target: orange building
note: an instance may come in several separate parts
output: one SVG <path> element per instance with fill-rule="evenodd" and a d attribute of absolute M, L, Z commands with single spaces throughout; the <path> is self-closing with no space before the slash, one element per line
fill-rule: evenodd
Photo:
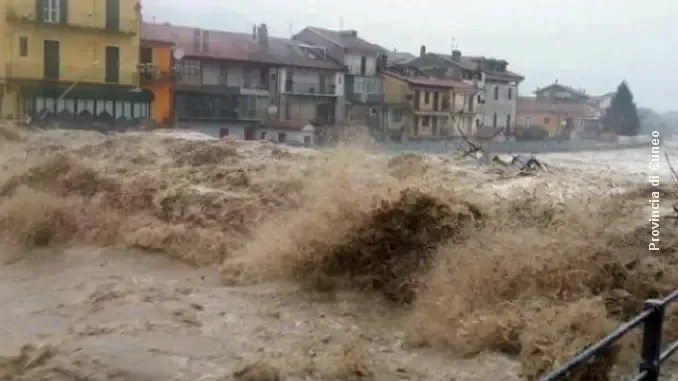
<path fill-rule="evenodd" d="M 145 38 L 141 40 L 140 65 L 140 83 L 142 88 L 148 90 L 153 93 L 153 100 L 151 106 L 150 118 L 154 121 L 166 126 L 172 125 L 174 121 L 173 106 L 173 86 L 175 78 L 173 53 L 173 43 L 168 41 L 161 41 Z"/>

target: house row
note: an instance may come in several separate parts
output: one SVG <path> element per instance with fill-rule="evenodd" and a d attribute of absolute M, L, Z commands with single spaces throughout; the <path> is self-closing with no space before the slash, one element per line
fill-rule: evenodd
<path fill-rule="evenodd" d="M 508 62 L 501 59 L 463 55 L 457 49 L 448 53 L 430 53 L 422 46 L 418 56 L 396 53 L 364 39 L 354 30 L 339 31 L 309 26 L 288 39 L 270 36 L 266 24 L 255 25 L 250 33 L 238 33 L 143 21 L 139 0 L 4 0 L 0 7 L 0 115 L 5 119 L 29 120 L 33 123 L 94 124 L 121 126 L 143 123 L 194 128 L 217 136 L 241 139 L 268 139 L 313 144 L 318 136 L 329 136 L 336 125 L 365 125 L 376 137 L 388 139 L 432 139 L 461 134 L 478 134 L 486 130 L 503 130 L 507 136 L 515 133 L 518 87 L 524 77 L 508 70 Z"/>
<path fill-rule="evenodd" d="M 600 122 L 605 112 L 609 107 L 616 92 L 612 92 L 599 96 L 590 96 L 585 90 L 576 88 L 561 83 L 555 82 L 547 86 L 537 89 L 532 97 L 522 96 L 518 99 L 517 110 L 517 134 L 521 137 L 527 139 L 550 139 L 597 138 L 600 134 L 601 127 Z"/>

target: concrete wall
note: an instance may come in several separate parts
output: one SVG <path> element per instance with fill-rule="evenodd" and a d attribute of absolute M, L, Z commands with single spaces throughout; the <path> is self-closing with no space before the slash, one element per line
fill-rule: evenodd
<path fill-rule="evenodd" d="M 199 123 L 182 123 L 179 127 L 199 132 L 217 138 L 221 138 L 221 129 L 228 129 L 228 139 L 245 140 L 245 125 L 235 123 L 231 124 Z M 261 128 L 257 128 L 255 134 L 255 140 L 269 140 L 278 141 L 280 134 L 286 134 L 285 139 L 287 143 L 294 142 L 298 144 L 304 144 L 306 140 L 310 141 L 310 145 L 315 144 L 315 133 L 312 131 L 293 131 Z"/>
<path fill-rule="evenodd" d="M 344 64 L 348 67 L 348 71 L 350 75 L 363 75 L 361 72 L 361 64 L 363 56 L 358 55 L 354 54 L 346 54 L 344 58 L 345 60 Z M 365 66 L 365 76 L 375 76 L 377 72 L 377 59 L 376 55 L 374 56 L 365 56 L 366 65 Z"/>
<path fill-rule="evenodd" d="M 494 115 L 497 114 L 497 122 L 496 127 L 501 128 L 505 128 L 507 123 L 507 117 L 510 117 L 510 128 L 516 125 L 516 111 L 518 92 L 518 86 L 511 84 L 506 84 L 487 81 L 484 88 L 484 97 L 485 103 L 483 107 L 483 120 L 485 126 L 494 126 Z M 498 88 L 498 99 L 495 100 L 495 88 Z M 508 96 L 509 89 L 511 89 L 511 100 Z"/>
<path fill-rule="evenodd" d="M 410 103 L 405 96 L 410 93 L 410 89 L 409 84 L 402 80 L 391 75 L 383 75 L 383 80 L 384 102 L 388 104 L 399 104 Z"/>
<path fill-rule="evenodd" d="M 154 95 L 154 99 L 151 105 L 151 119 L 159 123 L 171 120 L 172 112 L 172 97 L 171 80 L 163 79 L 164 80 L 154 81 L 142 87 L 151 91 Z M 172 60 L 171 56 L 172 48 L 168 46 L 150 46 L 152 50 L 152 57 L 155 73 L 168 72 L 172 71 Z"/>
<path fill-rule="evenodd" d="M 105 75 L 105 51 L 107 46 L 117 46 L 120 50 L 120 85 L 134 85 L 138 83 L 137 66 L 139 62 L 140 28 L 135 9 L 136 0 L 120 0 L 120 27 L 123 32 L 115 33 L 105 30 L 105 1 L 68 1 L 67 25 L 38 25 L 34 22 L 36 10 L 35 1 L 21 0 L 5 0 L 7 17 L 13 20 L 7 24 L 7 32 L 1 35 L 5 49 L 0 56 L 11 71 L 11 76 L 29 79 L 43 79 L 43 40 L 55 40 L 60 42 L 60 80 L 100 83 L 104 83 Z M 19 37 L 28 37 L 28 57 L 20 57 L 18 41 Z"/>

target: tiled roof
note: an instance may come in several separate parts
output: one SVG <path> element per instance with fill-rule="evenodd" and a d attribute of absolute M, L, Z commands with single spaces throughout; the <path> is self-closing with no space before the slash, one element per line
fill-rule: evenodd
<path fill-rule="evenodd" d="M 575 88 L 567 85 L 560 84 L 556 82 L 545 87 L 537 89 L 534 93 L 540 93 L 546 90 L 556 87 L 556 88 L 560 88 L 572 93 L 578 95 L 585 97 L 590 97 L 590 96 L 581 90 Z"/>
<path fill-rule="evenodd" d="M 483 69 L 479 63 L 479 61 L 488 59 L 484 57 L 472 56 L 462 56 L 459 60 L 455 60 L 451 55 L 435 53 L 430 53 L 442 59 L 457 65 L 466 70 L 474 70 L 482 69 L 486 73 L 487 79 L 493 80 L 509 80 L 524 79 L 524 76 L 508 70 L 503 72 Z"/>
<path fill-rule="evenodd" d="M 182 48 L 187 57 L 240 61 L 247 61 L 314 68 L 321 68 L 337 70 L 343 70 L 343 67 L 330 59 L 312 59 L 299 46 L 299 42 L 281 38 L 269 37 L 269 43 L 267 48 L 255 40 L 251 34 L 230 32 L 215 30 L 207 30 L 209 42 L 208 51 L 196 51 L 194 44 L 194 35 L 196 28 L 166 24 L 144 23 L 142 27 L 142 39 L 152 41 L 164 41 L 171 42 Z"/>
<path fill-rule="evenodd" d="M 350 30 L 342 31 L 332 30 L 310 26 L 306 28 L 339 46 L 355 52 L 363 52 L 369 54 L 385 54 L 388 52 L 382 47 L 371 43 L 357 36 L 354 36 Z"/>
<path fill-rule="evenodd" d="M 177 46 L 182 48 L 186 56 L 191 57 L 207 58 L 240 61 L 251 61 L 275 63 L 274 56 L 262 51 L 261 47 L 249 34 L 228 32 L 213 30 L 207 30 L 209 38 L 209 48 L 206 52 L 195 50 L 194 41 L 194 33 L 197 28 L 167 24 L 145 23 L 142 26 L 142 39 L 165 41 L 172 41 Z"/>
<path fill-rule="evenodd" d="M 593 117 L 597 116 L 597 112 L 596 108 L 588 104 L 559 102 L 554 102 L 547 100 L 539 100 L 532 98 L 526 98 L 522 97 L 518 99 L 517 106 L 517 114 L 565 114 L 571 117 Z"/>
<path fill-rule="evenodd" d="M 318 59 L 311 58 L 306 50 L 301 47 L 305 44 L 298 41 L 281 38 L 269 37 L 269 48 L 272 55 L 281 62 L 286 65 L 311 68 L 328 69 L 340 71 L 344 69 L 343 65 L 338 64 L 330 58 Z M 319 48 L 318 51 L 313 51 L 314 55 L 321 56 L 323 50 Z"/>
<path fill-rule="evenodd" d="M 394 73 L 389 72 L 386 74 L 407 82 L 414 85 L 431 87 L 452 88 L 460 90 L 472 91 L 475 89 L 473 86 L 460 81 L 448 78 L 439 78 L 427 76 L 420 76 L 412 77 L 404 76 Z"/>
<path fill-rule="evenodd" d="M 388 52 L 387 55 L 389 64 L 405 64 L 417 58 L 417 57 L 412 54 L 405 52 Z"/>

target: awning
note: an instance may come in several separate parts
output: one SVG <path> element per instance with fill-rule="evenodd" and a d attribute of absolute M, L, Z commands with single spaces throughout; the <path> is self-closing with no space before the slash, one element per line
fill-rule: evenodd
<path fill-rule="evenodd" d="M 146 89 L 139 89 L 127 87 L 111 85 L 78 84 L 69 91 L 65 98 L 105 100 L 136 102 L 144 102 L 149 103 L 153 101 L 154 97 L 153 93 Z M 69 85 L 65 84 L 37 84 L 31 85 L 21 86 L 22 95 L 26 97 L 35 97 L 58 98 L 62 93 L 68 89 Z"/>

